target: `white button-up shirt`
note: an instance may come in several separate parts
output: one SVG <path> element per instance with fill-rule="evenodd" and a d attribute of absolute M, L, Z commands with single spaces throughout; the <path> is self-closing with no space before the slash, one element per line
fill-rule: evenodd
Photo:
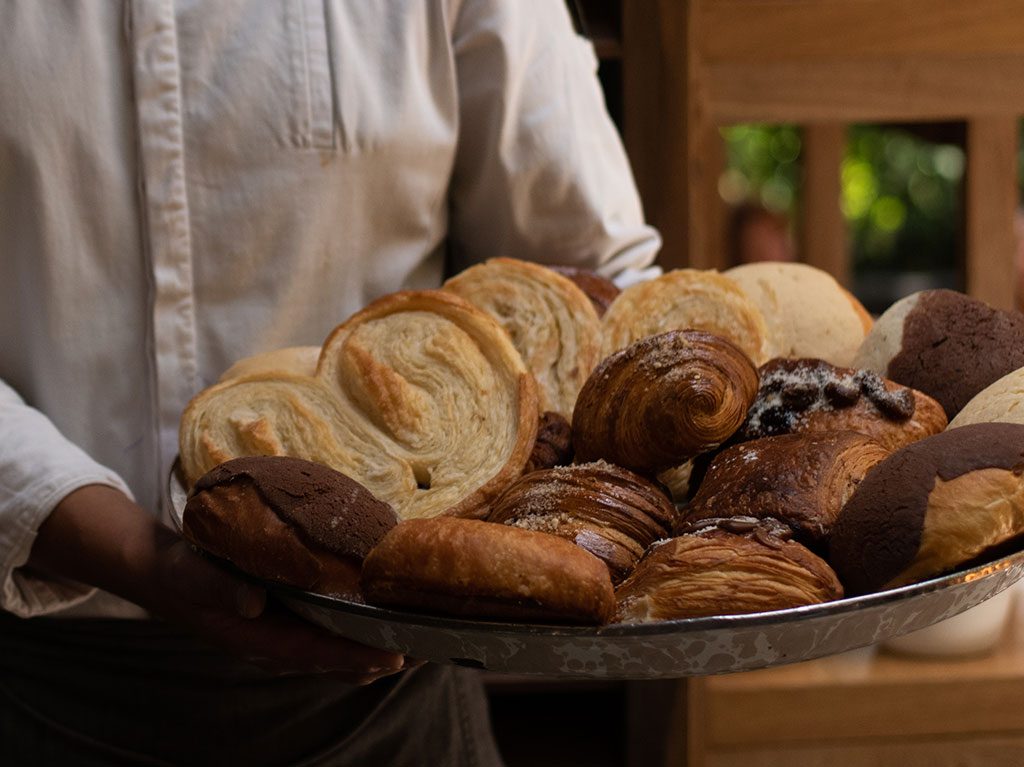
<path fill-rule="evenodd" d="M 40 523 L 66 493 L 91 482 L 118 486 L 156 514 L 176 448 L 179 417 L 187 401 L 239 357 L 282 346 L 319 343 L 346 316 L 387 291 L 438 286 L 444 274 L 493 255 L 594 266 L 610 276 L 647 267 L 658 249 L 657 234 L 645 226 L 623 149 L 604 109 L 592 48 L 574 33 L 562 0 L 97 0 L 62 3 L 11 0 L 0 6 L 0 605 L 20 615 L 51 613 L 79 603 L 77 614 L 129 614 L 125 604 L 77 584 L 44 579 L 23 568 Z"/>

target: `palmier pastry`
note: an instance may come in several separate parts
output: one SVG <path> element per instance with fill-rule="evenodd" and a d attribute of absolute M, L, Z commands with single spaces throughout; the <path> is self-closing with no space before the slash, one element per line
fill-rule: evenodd
<path fill-rule="evenodd" d="M 806 264 L 775 262 L 745 264 L 728 270 L 723 274 L 735 282 L 761 311 L 767 324 L 773 356 L 822 359 L 839 366 L 849 366 L 872 325 L 872 318 L 859 301 L 826 272 Z"/>
<path fill-rule="evenodd" d="M 770 611 L 829 601 L 843 597 L 843 587 L 827 563 L 799 543 L 787 539 L 791 531 L 784 525 L 771 519 L 734 518 L 725 520 L 706 520 L 684 529 L 679 536 L 653 545 L 629 577 L 617 590 L 616 621 L 631 623 Z"/>
<path fill-rule="evenodd" d="M 614 282 L 590 270 L 573 266 L 562 265 L 549 267 L 555 271 L 569 278 L 588 296 L 599 318 L 604 316 L 608 308 L 621 291 Z"/>
<path fill-rule="evenodd" d="M 555 411 L 568 418 L 571 414 L 579 389 L 601 357 L 601 322 L 585 293 L 571 279 L 540 265 L 508 258 L 495 258 L 467 269 L 447 281 L 443 288 L 465 298 L 494 316 L 507 332 L 539 384 L 542 411 Z"/>
<path fill-rule="evenodd" d="M 759 371 L 760 385 L 757 397 L 748 414 L 747 420 L 735 436 L 734 440 L 746 440 L 797 432 L 839 430 L 853 430 L 870 436 L 890 451 L 943 430 L 946 425 L 946 416 L 941 406 L 928 395 L 884 379 L 873 372 L 838 367 L 818 359 L 786 359 L 778 358 L 763 365 Z"/>
<path fill-rule="evenodd" d="M 634 284 L 624 289 L 603 317 L 604 339 L 603 356 L 607 356 L 643 338 L 672 330 L 692 329 L 705 331 L 729 340 L 757 365 L 771 357 L 767 327 L 761 311 L 731 279 L 711 270 L 682 269 L 669 272 L 655 279 Z"/>
<path fill-rule="evenodd" d="M 822 550 L 839 513 L 870 469 L 889 455 L 889 451 L 865 435 L 849 431 L 837 431 L 784 435 L 756 440 L 735 445 L 723 451 L 713 459 L 701 484 L 682 521 L 683 525 L 707 518 L 739 516 L 760 518 L 773 517 L 788 524 L 801 542 L 817 550 Z"/>
<path fill-rule="evenodd" d="M 361 582 L 366 599 L 370 604 L 481 619 L 503 619 L 525 621 L 598 624 L 606 622 L 614 607 L 614 594 L 607 567 L 592 554 L 557 536 L 488 522 L 447 517 L 405 521 L 393 528 L 365 559 Z"/>
<path fill-rule="evenodd" d="M 864 341 L 853 363 L 854 367 L 871 370 L 901 384 L 920 390 L 936 399 L 951 419 L 979 392 L 1003 376 L 1024 366 L 1024 314 L 995 309 L 982 301 L 952 290 L 929 290 L 912 294 L 894 304 L 881 315 Z"/>
<path fill-rule="evenodd" d="M 536 384 L 506 334 L 492 317 L 454 294 L 442 291 L 396 293 L 378 300 L 334 330 L 323 347 L 315 377 L 270 373 L 233 379 L 207 389 L 192 400 L 182 417 L 180 436 L 181 463 L 189 483 L 225 459 L 248 455 L 289 455 L 323 463 L 357 480 L 378 498 L 392 505 L 402 518 L 441 514 L 484 515 L 487 502 L 521 474 L 534 444 L 538 422 Z"/>
<path fill-rule="evenodd" d="M 592 374 L 581 391 L 572 419 L 573 441 L 577 461 L 586 462 L 601 459 L 651 476 L 721 444 L 741 425 L 758 389 L 757 371 L 747 356 L 729 340 L 699 331 L 672 331 L 646 338 L 605 359 Z"/>
<path fill-rule="evenodd" d="M 949 423 L 950 429 L 975 423 L 1002 422 L 1009 423 L 1024 423 L 1024 367 L 1002 377 L 974 396 Z"/>
<path fill-rule="evenodd" d="M 323 465 L 293 458 L 264 456 L 232 459 L 202 476 L 191 491 L 183 513 L 183 535 L 204 550 L 229 561 L 250 575 L 327 595 L 358 599 L 358 582 L 361 563 L 372 547 L 397 523 L 397 515 L 389 505 L 380 501 L 355 481 Z"/>
<path fill-rule="evenodd" d="M 527 474 L 505 491 L 492 505 L 489 521 L 555 534 L 573 542 L 603 560 L 609 568 L 613 583 L 622 580 L 651 543 L 668 535 L 677 515 L 675 508 L 664 492 L 649 481 L 631 472 L 603 462 L 580 464 Z"/>
<path fill-rule="evenodd" d="M 238 360 L 219 377 L 220 382 L 236 378 L 259 374 L 280 373 L 308 376 L 314 375 L 318 362 L 321 349 L 317 346 L 298 346 L 279 349 L 261 353 Z"/>
<path fill-rule="evenodd" d="M 1005 545 L 1016 542 L 1024 531 L 1024 425 L 986 422 L 950 430 L 914 443 L 893 454 L 867 475 L 843 510 L 833 528 L 828 557 L 850 593 L 864 593 L 916 582 L 1000 552 Z"/>

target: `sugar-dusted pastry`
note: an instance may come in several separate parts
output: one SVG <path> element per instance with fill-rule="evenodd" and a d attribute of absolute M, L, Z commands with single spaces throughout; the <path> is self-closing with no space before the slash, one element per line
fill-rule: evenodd
<path fill-rule="evenodd" d="M 898 383 L 920 390 L 936 399 L 951 420 L 979 392 L 1005 375 L 1024 366 L 1024 314 L 995 309 L 982 301 L 952 290 L 928 290 L 912 294 L 893 304 L 877 321 L 856 355 L 852 366 L 874 371 Z"/>
<path fill-rule="evenodd" d="M 648 480 L 627 470 L 601 461 L 593 463 L 572 465 L 527 474 L 507 489 L 492 505 L 488 520 L 527 529 L 555 534 L 573 542 L 601 559 L 608 565 L 613 583 L 622 580 L 651 543 L 668 535 L 677 516 L 676 509 L 663 490 Z"/>
<path fill-rule="evenodd" d="M 375 605 L 473 618 L 543 622 L 600 624 L 607 621 L 614 607 L 614 594 L 607 567 L 597 557 L 558 536 L 488 522 L 448 517 L 404 521 L 391 530 L 366 558 L 360 583 L 367 602 Z"/>
<path fill-rule="evenodd" d="M 249 455 L 288 455 L 323 463 L 354 478 L 405 518 L 442 514 L 483 515 L 488 502 L 521 474 L 534 444 L 538 422 L 536 383 L 506 334 L 492 317 L 454 294 L 443 291 L 395 293 L 378 300 L 336 328 L 324 344 L 316 374 L 312 377 L 271 373 L 233 379 L 207 389 L 194 398 L 181 418 L 180 441 L 181 464 L 190 483 L 220 462 Z"/>
<path fill-rule="evenodd" d="M 679 465 L 695 455 L 713 449 L 729 438 L 743 421 L 758 388 L 757 372 L 749 358 L 729 340 L 702 331 L 678 330 L 647 337 L 605 359 L 592 374 L 581 391 L 572 419 L 573 441 L 577 462 L 587 462 L 602 459 L 649 476 Z"/>
<path fill-rule="evenodd" d="M 953 429 L 914 443 L 893 454 L 867 475 L 843 510 L 833 528 L 828 558 L 850 593 L 862 593 L 908 584 L 955 569 L 1000 551 L 1005 545 L 1019 544 L 1024 533 L 1024 424 L 980 423 Z"/>
<path fill-rule="evenodd" d="M 967 403 L 949 423 L 950 429 L 975 423 L 999 422 L 1014 423 L 1024 423 L 1024 368 L 1020 368 L 1003 376 L 970 399 Z"/>
<path fill-rule="evenodd" d="M 705 331 L 729 340 L 757 365 L 772 357 L 767 328 L 762 312 L 734 281 L 712 270 L 681 269 L 669 272 L 657 278 L 627 287 L 614 301 L 603 318 L 604 334 L 603 356 L 607 356 L 643 338 L 672 330 L 694 329 Z"/>
<path fill-rule="evenodd" d="M 602 318 L 608 308 L 621 291 L 613 281 L 602 276 L 591 270 L 573 266 L 553 266 L 552 269 L 573 281 L 589 298 L 598 316 Z"/>
<path fill-rule="evenodd" d="M 359 599 L 358 581 L 361 564 L 367 554 L 399 520 L 391 506 L 378 500 L 359 483 L 323 465 L 289 457 L 263 456 L 233 459 L 220 465 L 201 477 L 191 491 L 183 513 L 183 536 L 204 550 L 229 561 L 250 575 L 327 595 Z"/>
<path fill-rule="evenodd" d="M 856 298 L 825 271 L 800 263 L 762 262 L 742 265 L 728 270 L 723 274 L 736 282 L 760 309 L 767 323 L 773 356 L 819 358 L 839 366 L 849 366 L 872 324 L 872 318 Z"/>
<path fill-rule="evenodd" d="M 317 346 L 295 346 L 264 352 L 241 359 L 232 364 L 218 379 L 222 382 L 230 379 L 260 374 L 279 373 L 308 376 L 314 375 L 317 366 L 321 348 Z"/>
<path fill-rule="evenodd" d="M 758 394 L 748 413 L 747 419 L 735 436 L 734 440 L 747 440 L 789 433 L 814 431 L 851 430 L 866 434 L 891 451 L 942 430 L 947 426 L 945 412 L 935 400 L 923 393 L 887 380 L 870 371 L 838 367 L 822 360 L 775 358 L 759 369 L 760 384 Z"/>
<path fill-rule="evenodd" d="M 539 385 L 542 411 L 555 411 L 568 418 L 571 414 L 579 389 L 601 357 L 601 324 L 596 312 L 587 296 L 572 280 L 548 268 L 533 263 L 506 258 L 495 258 L 465 270 L 447 281 L 443 288 L 465 298 L 494 316 L 508 333 Z"/>
<path fill-rule="evenodd" d="M 872 468 L 889 455 L 889 451 L 865 435 L 849 431 L 834 431 L 785 435 L 744 442 L 724 450 L 713 459 L 694 498 L 688 507 L 682 525 L 708 518 L 731 517 L 735 516 L 778 519 L 792 528 L 798 540 L 816 550 L 823 550 L 838 515 L 857 487 Z"/>
<path fill-rule="evenodd" d="M 654 544 L 636 567 L 633 573 L 617 590 L 616 622 L 639 623 L 719 615 L 744 614 L 784 609 L 830 601 L 843 597 L 843 587 L 827 563 L 802 545 L 789 539 L 791 532 L 785 525 L 770 519 L 735 518 L 722 520 L 708 519 L 687 527 L 676 537 Z"/>

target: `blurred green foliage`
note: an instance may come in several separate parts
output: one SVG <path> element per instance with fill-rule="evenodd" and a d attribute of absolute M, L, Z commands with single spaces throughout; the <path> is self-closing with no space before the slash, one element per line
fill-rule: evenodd
<path fill-rule="evenodd" d="M 952 269 L 955 265 L 960 241 L 960 186 L 964 169 L 964 151 L 955 144 L 932 143 L 896 126 L 851 126 L 841 171 L 842 187 L 841 206 L 848 223 L 855 271 L 914 270 Z M 718 185 L 723 198 L 732 203 L 755 202 L 775 212 L 797 215 L 800 192 L 800 160 L 801 138 L 798 127 L 785 125 L 739 125 L 723 130 L 728 150 L 728 167 Z"/>

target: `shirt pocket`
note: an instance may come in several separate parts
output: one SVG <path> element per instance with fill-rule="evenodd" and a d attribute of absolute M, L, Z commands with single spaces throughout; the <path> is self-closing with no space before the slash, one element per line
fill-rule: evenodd
<path fill-rule="evenodd" d="M 328 19 L 324 0 L 289 0 L 282 5 L 285 10 L 285 25 L 288 43 L 289 70 L 291 75 L 291 102 L 288 114 L 288 131 L 289 143 L 298 148 L 331 149 L 335 147 L 333 83 L 330 49 L 328 41 Z"/>

